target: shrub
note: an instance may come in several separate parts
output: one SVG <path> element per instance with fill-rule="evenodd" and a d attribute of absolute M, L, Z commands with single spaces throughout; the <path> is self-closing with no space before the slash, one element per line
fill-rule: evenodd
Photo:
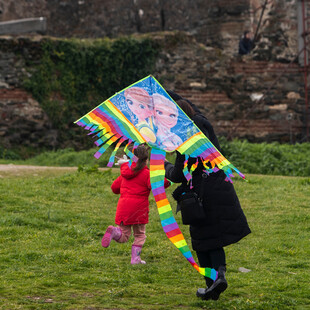
<path fill-rule="evenodd" d="M 66 166 L 70 167 L 83 166 L 92 166 L 97 165 L 100 167 L 104 167 L 107 165 L 109 157 L 109 152 L 107 152 L 101 156 L 99 160 L 98 160 L 93 156 L 97 149 L 92 149 L 76 152 L 71 148 L 67 149 L 43 152 L 39 155 L 25 161 L 28 165 L 29 164 L 44 166 Z"/>
<path fill-rule="evenodd" d="M 5 148 L 1 146 L 0 147 L 0 159 L 17 160 L 21 159 L 20 155 L 16 152 L 14 150 L 10 150 Z"/>
<path fill-rule="evenodd" d="M 29 63 L 30 78 L 25 81 L 24 86 L 40 104 L 59 133 L 59 144 L 77 139 L 77 128 L 72 123 L 118 91 L 152 73 L 159 47 L 151 40 L 147 38 L 136 39 L 132 37 L 124 37 L 113 40 L 108 39 L 96 40 L 79 40 L 75 39 L 65 40 L 44 40 L 42 44 L 42 54 L 39 65 Z M 79 144 L 84 140 L 79 139 Z"/>
<path fill-rule="evenodd" d="M 233 163 L 236 167 L 244 173 L 264 174 L 275 175 L 298 176 L 310 176 L 310 165 L 309 161 L 310 151 L 310 143 L 297 144 L 293 145 L 285 144 L 280 144 L 276 142 L 268 144 L 266 143 L 260 143 L 260 144 L 237 140 L 229 142 L 222 138 L 220 138 L 223 155 L 227 157 L 229 161 Z"/>

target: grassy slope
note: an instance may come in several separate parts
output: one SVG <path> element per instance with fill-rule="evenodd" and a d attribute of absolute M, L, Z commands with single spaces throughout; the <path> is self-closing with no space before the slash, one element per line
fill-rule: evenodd
<path fill-rule="evenodd" d="M 0 249 L 0 309 L 174 309 L 178 308 L 191 309 L 309 309 L 310 258 L 309 247 L 309 207 L 310 179 L 306 178 L 250 175 L 247 183 L 237 178 L 235 185 L 253 233 L 239 243 L 226 248 L 228 265 L 227 277 L 230 286 L 218 301 L 200 301 L 195 296 L 196 289 L 203 286 L 204 280 L 190 265 L 163 234 L 153 198 L 151 201 L 150 222 L 147 228 L 147 240 L 141 256 L 148 262 L 146 266 L 130 266 L 130 244 L 113 243 L 109 249 L 101 248 L 100 241 L 107 225 L 113 223 L 117 198 L 110 190 L 110 183 L 118 175 L 108 171 L 103 173 L 73 173 L 56 176 L 16 177 L 2 179 L 0 183 L 0 241 L 2 245 Z M 187 240 L 189 240 L 188 227 L 180 226 Z M 239 266 L 253 270 L 248 273 L 239 273 Z"/>

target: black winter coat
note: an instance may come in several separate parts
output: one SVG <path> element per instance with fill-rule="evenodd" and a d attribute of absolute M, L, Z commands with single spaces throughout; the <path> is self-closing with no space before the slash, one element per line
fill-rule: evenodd
<path fill-rule="evenodd" d="M 239 42 L 239 51 L 238 51 L 240 55 L 245 55 L 250 53 L 254 46 L 254 44 L 252 40 L 246 38 L 242 38 Z"/>
<path fill-rule="evenodd" d="M 195 191 L 199 196 L 202 191 L 202 196 L 203 204 L 207 218 L 204 224 L 199 226 L 190 226 L 190 233 L 192 242 L 192 246 L 195 251 L 205 251 L 225 246 L 237 242 L 251 232 L 244 214 L 241 208 L 237 195 L 233 186 L 230 182 L 225 182 L 226 174 L 221 170 L 216 173 L 211 173 L 208 177 L 203 171 L 203 166 L 200 162 L 192 176 L 193 186 Z M 165 162 L 166 178 L 176 183 L 186 183 L 183 171 L 185 157 L 178 152 L 175 165 Z M 219 149 L 219 144 L 212 127 L 208 120 L 201 115 L 195 115 L 193 120 L 198 127 L 202 130 L 204 134 L 208 136 L 212 143 Z M 190 158 L 188 163 L 190 167 L 196 160 Z M 203 190 L 199 189 L 202 185 Z"/>

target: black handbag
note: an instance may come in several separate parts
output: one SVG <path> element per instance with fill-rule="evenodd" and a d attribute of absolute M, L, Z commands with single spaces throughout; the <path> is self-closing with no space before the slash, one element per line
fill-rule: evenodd
<path fill-rule="evenodd" d="M 199 225 L 204 222 L 206 218 L 204 209 L 202 201 L 200 197 L 186 184 L 182 184 L 173 192 L 173 196 L 177 201 L 180 208 L 182 217 L 182 221 L 184 225 Z M 202 185 L 200 191 L 200 196 L 202 193 Z"/>

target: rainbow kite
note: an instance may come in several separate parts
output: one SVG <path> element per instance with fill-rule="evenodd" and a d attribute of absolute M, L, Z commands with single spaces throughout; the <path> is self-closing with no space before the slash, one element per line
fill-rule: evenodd
<path fill-rule="evenodd" d="M 183 172 L 187 180 L 191 181 L 191 172 L 197 167 L 197 163 L 192 166 L 189 172 L 187 165 L 188 156 L 201 159 L 208 174 L 222 169 L 226 175 L 226 181 L 230 181 L 234 170 L 244 179 L 244 175 L 229 162 L 181 109 L 153 76 L 148 76 L 117 93 L 75 122 L 78 125 L 91 132 L 88 134 L 98 138 L 95 142 L 99 149 L 94 156 L 98 159 L 112 144 L 116 144 L 108 163 L 108 167 L 112 167 L 117 150 L 122 144 L 126 145 L 124 150 L 132 162 L 136 159 L 133 153 L 129 151 L 128 146 L 133 144 L 133 150 L 140 144 L 146 143 L 151 147 L 150 168 L 150 175 L 153 195 L 154 195 L 163 229 L 169 239 L 179 250 L 196 270 L 204 276 L 216 281 L 217 273 L 216 269 L 198 267 L 180 229 L 173 215 L 172 210 L 164 189 L 164 178 L 165 174 L 164 163 L 166 152 L 177 151 L 185 155 L 186 159 Z"/>

